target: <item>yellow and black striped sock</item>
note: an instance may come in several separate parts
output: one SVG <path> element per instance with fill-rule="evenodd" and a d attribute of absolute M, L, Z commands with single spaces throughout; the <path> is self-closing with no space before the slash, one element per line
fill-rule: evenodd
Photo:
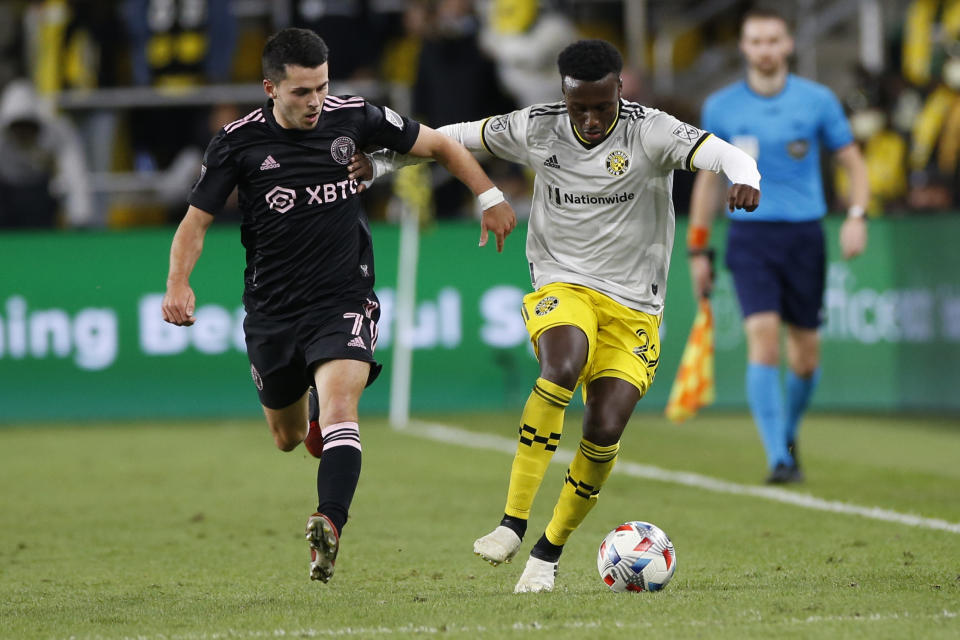
<path fill-rule="evenodd" d="M 574 392 L 542 378 L 538 378 L 525 406 L 522 416 L 517 450 L 512 467 L 505 510 L 505 515 L 528 520 L 532 503 L 561 437 L 565 410 Z"/>
<path fill-rule="evenodd" d="M 619 443 L 607 446 L 600 446 L 581 438 L 579 447 L 568 469 L 563 487 L 551 520 L 546 527 L 545 536 L 550 543 L 560 546 L 564 544 L 575 529 L 579 526 L 596 503 L 599 492 L 613 469 L 619 449 Z"/>

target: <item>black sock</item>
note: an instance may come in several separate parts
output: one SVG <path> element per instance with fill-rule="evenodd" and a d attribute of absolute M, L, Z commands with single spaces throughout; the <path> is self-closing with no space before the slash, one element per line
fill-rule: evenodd
<path fill-rule="evenodd" d="M 527 526 L 527 520 L 510 516 L 505 514 L 499 524 L 508 528 L 514 531 L 521 540 L 523 539 Z"/>
<path fill-rule="evenodd" d="M 349 509 L 359 478 L 361 466 L 361 451 L 351 446 L 338 446 L 323 451 L 317 474 L 318 512 L 328 516 L 340 535 L 348 518 Z"/>
<path fill-rule="evenodd" d="M 555 545 L 549 542 L 544 533 L 535 544 L 530 553 L 532 557 L 548 562 L 558 562 L 563 549 L 562 545 Z"/>

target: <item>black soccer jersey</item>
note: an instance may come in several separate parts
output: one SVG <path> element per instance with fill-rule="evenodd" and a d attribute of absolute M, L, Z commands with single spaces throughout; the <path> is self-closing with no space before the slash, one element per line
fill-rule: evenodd
<path fill-rule="evenodd" d="M 246 251 L 244 306 L 247 311 L 282 316 L 314 305 L 329 306 L 335 300 L 360 299 L 371 291 L 374 283 L 374 264 L 370 230 L 357 193 L 357 181 L 347 179 L 349 158 L 357 150 L 383 146 L 405 154 L 414 146 L 420 125 L 387 108 L 369 104 L 361 97 L 327 95 L 317 126 L 312 130 L 283 129 L 272 116 L 273 101 L 224 127 L 207 147 L 199 178 L 188 198 L 190 204 L 213 215 L 219 212 L 234 187 L 238 187 L 239 206 L 242 212 L 241 239 Z"/>

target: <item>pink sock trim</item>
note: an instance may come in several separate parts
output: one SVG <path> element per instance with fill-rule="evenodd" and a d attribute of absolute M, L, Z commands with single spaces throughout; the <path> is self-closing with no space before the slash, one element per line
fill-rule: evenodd
<path fill-rule="evenodd" d="M 325 426 L 321 428 L 324 451 L 341 446 L 350 446 L 358 450 L 362 450 L 360 442 L 359 427 L 356 422 L 343 422 Z"/>

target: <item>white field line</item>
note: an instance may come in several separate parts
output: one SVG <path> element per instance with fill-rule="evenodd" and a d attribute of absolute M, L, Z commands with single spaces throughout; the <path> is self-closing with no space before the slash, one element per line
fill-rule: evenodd
<path fill-rule="evenodd" d="M 614 469 L 614 473 L 693 487 L 719 493 L 757 497 L 809 509 L 860 516 L 865 518 L 960 534 L 960 524 L 874 507 L 867 507 L 844 502 L 826 500 L 802 493 L 778 488 L 745 485 L 726 481 L 690 472 L 668 470 L 657 467 L 620 460 Z M 516 449 L 517 439 L 475 432 L 447 425 L 415 421 L 411 421 L 408 427 L 398 432 L 431 440 L 470 448 L 497 451 L 513 455 Z M 553 461 L 568 464 L 572 459 L 572 453 L 562 450 L 556 450 Z"/>
<path fill-rule="evenodd" d="M 257 629 L 230 628 L 217 631 L 191 631 L 164 633 L 155 632 L 132 635 L 112 635 L 92 634 L 68 636 L 62 640 L 225 640 L 285 638 L 366 637 L 401 635 L 405 637 L 413 636 L 474 637 L 483 635 L 501 637 L 536 631 L 558 631 L 577 630 L 582 632 L 625 631 L 644 629 L 649 630 L 659 626 L 649 621 L 635 620 L 630 622 L 603 620 L 573 621 L 564 623 L 531 621 L 505 622 L 489 625 L 446 625 L 440 626 L 407 624 L 394 627 L 388 625 L 329 628 Z M 900 620 L 912 622 L 956 620 L 958 612 L 945 610 L 935 614 L 918 614 L 891 612 L 885 613 L 815 616 L 779 620 L 763 619 L 758 614 L 746 622 L 763 622 L 777 626 L 815 625 L 828 622 L 883 623 Z M 717 629 L 717 620 L 678 620 L 671 623 L 673 627 L 684 627 Z"/>

